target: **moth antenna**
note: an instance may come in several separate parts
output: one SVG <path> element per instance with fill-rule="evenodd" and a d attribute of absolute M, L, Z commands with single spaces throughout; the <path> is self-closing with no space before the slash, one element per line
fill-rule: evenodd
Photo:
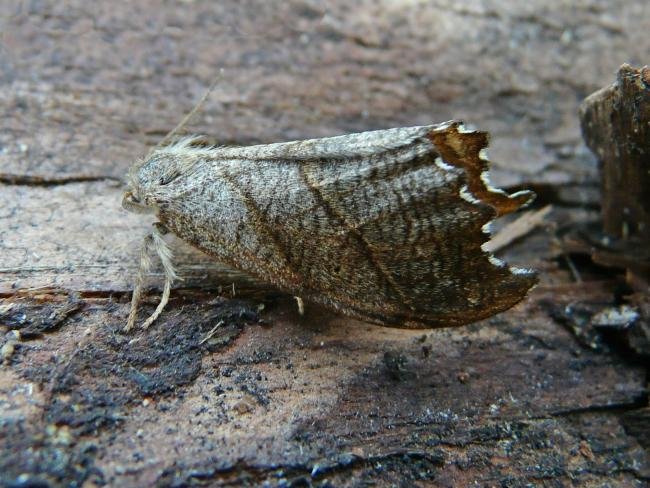
<path fill-rule="evenodd" d="M 145 160 L 149 159 L 149 158 L 155 150 L 168 144 L 175 135 L 185 127 L 193 116 L 198 112 L 214 89 L 219 81 L 223 78 L 223 69 L 220 69 L 218 74 L 217 74 L 204 94 L 188 114 L 186 114 L 179 124 L 166 134 L 160 142 L 150 150 Z"/>
<path fill-rule="evenodd" d="M 151 263 L 149 255 L 152 249 L 156 252 L 160 259 L 164 270 L 165 277 L 165 281 L 161 300 L 152 315 L 143 323 L 142 327 L 146 329 L 158 318 L 164 309 L 168 302 L 173 280 L 177 278 L 173 265 L 172 259 L 173 255 L 162 236 L 168 231 L 160 224 L 154 224 L 154 230 L 145 239 L 142 250 L 140 267 L 137 275 L 131 304 L 131 308 L 125 329 L 125 331 L 130 331 L 135 324 L 138 306 L 141 298 L 145 275 L 151 267 Z"/>

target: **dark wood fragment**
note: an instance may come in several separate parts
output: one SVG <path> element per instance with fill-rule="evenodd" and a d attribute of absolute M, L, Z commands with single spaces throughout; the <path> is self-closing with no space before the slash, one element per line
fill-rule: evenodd
<path fill-rule="evenodd" d="M 636 69 L 626 64 L 619 69 L 615 83 L 592 94 L 582 104 L 580 114 L 583 134 L 587 144 L 600 160 L 602 196 L 602 215 L 604 231 L 614 243 L 604 242 L 610 249 L 594 251 L 594 259 L 604 264 L 628 268 L 631 273 L 650 278 L 650 196 L 650 97 L 650 66 Z"/>

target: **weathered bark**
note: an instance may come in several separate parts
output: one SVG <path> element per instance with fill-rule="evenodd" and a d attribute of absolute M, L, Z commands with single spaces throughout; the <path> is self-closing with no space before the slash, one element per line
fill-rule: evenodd
<path fill-rule="evenodd" d="M 558 234 L 586 221 L 598 222 L 597 167 L 580 140 L 578 102 L 604 84 L 623 61 L 641 65 L 650 48 L 650 9 L 646 2 L 588 0 L 570 8 L 566 2 L 355 2 L 278 1 L 166 2 L 148 0 L 131 5 L 109 2 L 0 2 L 0 108 L 0 320 L 4 331 L 0 377 L 0 480 L 7 483 L 41 479 L 57 486 L 105 482 L 112 486 L 272 483 L 355 485 L 372 480 L 382 484 L 492 485 L 517 486 L 529 483 L 640 486 L 649 479 L 646 437 L 637 421 L 647 409 L 646 368 L 595 326 L 581 334 L 600 312 L 619 305 L 615 291 L 622 278 L 557 249 L 552 226 L 521 237 L 500 253 L 510 262 L 539 269 L 542 282 L 524 303 L 504 314 L 471 326 L 423 333 L 372 326 L 309 308 L 301 318 L 292 299 L 231 274 L 179 241 L 171 241 L 183 277 L 164 316 L 148 331 L 122 335 L 140 244 L 152 221 L 120 210 L 121 179 L 129 166 L 181 119 L 221 67 L 225 76 L 191 128 L 224 143 L 268 142 L 462 118 L 493 135 L 494 182 L 502 187 L 534 186 L 541 204 L 555 204 L 549 219 Z M 153 291 L 142 315 L 151 311 L 158 297 Z M 153 273 L 150 285 L 161 286 L 160 274 Z"/>
<path fill-rule="evenodd" d="M 638 236 L 650 241 L 650 194 L 646 191 L 650 186 L 650 68 L 635 69 L 628 65 L 623 65 L 618 72 L 616 83 L 593 94 L 586 99 L 581 108 L 581 119 L 583 131 L 588 146 L 599 158 L 601 163 L 602 195 L 602 212 L 604 231 L 613 237 L 620 238 Z"/>
<path fill-rule="evenodd" d="M 619 70 L 615 83 L 592 94 L 582 104 L 580 114 L 583 133 L 587 144 L 600 160 L 602 196 L 601 207 L 603 238 L 593 248 L 592 257 L 595 262 L 606 266 L 626 269 L 627 284 L 638 291 L 622 298 L 619 306 L 604 310 L 591 317 L 590 324 L 581 330 L 590 330 L 590 326 L 614 334 L 618 341 L 644 361 L 650 359 L 650 195 L 650 68 L 635 69 L 625 64 Z M 647 450 L 650 431 L 647 409 L 625 413 L 623 423 L 627 431 L 632 433 Z"/>
<path fill-rule="evenodd" d="M 602 191 L 602 214 L 603 230 L 613 242 L 608 242 L 605 249 L 597 250 L 594 255 L 595 260 L 604 264 L 628 268 L 631 273 L 641 275 L 647 282 L 650 278 L 650 183 L 650 68 L 635 69 L 628 65 L 624 65 L 619 69 L 616 83 L 589 96 L 582 105 L 580 114 L 583 131 L 587 144 L 600 160 Z"/>

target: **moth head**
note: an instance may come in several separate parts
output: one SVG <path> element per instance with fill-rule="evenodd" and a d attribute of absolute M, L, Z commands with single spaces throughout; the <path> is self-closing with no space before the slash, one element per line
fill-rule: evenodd
<path fill-rule="evenodd" d="M 122 203 L 122 207 L 128 211 L 136 213 L 153 213 L 156 209 L 156 205 L 152 198 L 150 180 L 151 175 L 152 157 L 135 161 L 128 174 L 128 187 L 123 196 Z"/>
<path fill-rule="evenodd" d="M 177 178 L 180 174 L 178 161 L 176 155 L 166 154 L 162 151 L 156 151 L 147 158 L 135 163 L 128 174 L 128 188 L 124 193 L 121 206 L 130 212 L 139 213 L 153 213 L 166 201 L 167 185 Z"/>
<path fill-rule="evenodd" d="M 185 137 L 170 145 L 165 145 L 185 126 L 206 100 L 208 96 L 222 77 L 222 69 L 215 78 L 201 99 L 176 127 L 169 132 L 150 152 L 148 156 L 134 164 L 130 170 L 128 176 L 129 188 L 123 196 L 122 207 L 129 211 L 139 213 L 149 213 L 157 211 L 163 201 L 156 200 L 157 194 L 164 193 L 159 191 L 161 187 L 166 185 L 192 167 L 196 159 L 187 149 L 202 138 L 195 136 Z"/>
<path fill-rule="evenodd" d="M 195 136 L 184 138 L 170 145 L 153 149 L 148 156 L 137 162 L 131 168 L 128 175 L 128 183 L 129 187 L 123 196 L 122 205 L 126 210 L 137 213 L 153 213 L 158 211 L 162 205 L 170 201 L 174 193 L 173 184 L 179 177 L 188 175 L 202 152 L 193 150 L 192 145 L 202 138 Z"/>

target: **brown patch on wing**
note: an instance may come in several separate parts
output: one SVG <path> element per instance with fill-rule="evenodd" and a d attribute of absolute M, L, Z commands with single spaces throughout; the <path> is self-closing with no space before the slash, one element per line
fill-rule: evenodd
<path fill-rule="evenodd" d="M 531 202 L 534 197 L 534 192 L 524 191 L 509 195 L 505 192 L 488 187 L 481 175 L 488 170 L 488 161 L 480 157 L 480 151 L 488 146 L 489 137 L 487 133 L 479 131 L 467 132 L 462 132 L 458 129 L 463 127 L 462 122 L 454 122 L 441 130 L 432 130 L 429 134 L 429 138 L 445 162 L 465 170 L 467 176 L 468 188 L 472 195 L 481 201 L 493 207 L 497 213 L 497 217 L 514 212 L 522 206 Z"/>

